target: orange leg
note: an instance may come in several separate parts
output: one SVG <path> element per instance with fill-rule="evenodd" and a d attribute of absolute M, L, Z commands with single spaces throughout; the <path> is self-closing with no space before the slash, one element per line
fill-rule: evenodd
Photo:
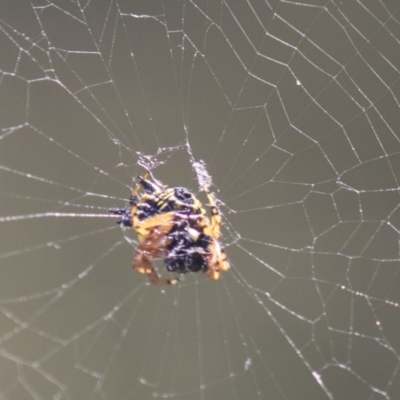
<path fill-rule="evenodd" d="M 227 257 L 225 252 L 222 248 L 221 250 L 221 253 L 219 261 L 219 265 L 221 270 L 223 271 L 227 271 L 230 269 L 230 265 L 228 261 L 227 262 Z"/>
<path fill-rule="evenodd" d="M 213 239 L 217 240 L 220 236 L 220 229 L 222 222 L 221 216 L 216 205 L 215 199 L 214 198 L 207 187 L 203 187 L 204 190 L 210 203 L 211 213 L 211 232 L 210 232 Z"/>
<path fill-rule="evenodd" d="M 141 242 L 150 235 L 152 235 L 152 230 L 157 228 L 159 231 L 165 235 L 167 233 L 172 229 L 174 223 L 175 213 L 173 212 L 167 212 L 169 213 L 160 214 L 144 220 L 142 221 L 139 220 L 135 212 L 132 218 L 134 230 L 137 232 L 140 242 Z"/>
<path fill-rule="evenodd" d="M 174 285 L 180 282 L 178 278 L 171 279 L 165 280 L 167 279 L 161 279 L 158 275 L 153 266 L 149 258 L 138 250 L 137 254 L 136 254 L 134 263 L 133 268 L 140 273 L 146 274 L 149 278 L 152 283 L 158 285 Z"/>
<path fill-rule="evenodd" d="M 210 243 L 210 253 L 208 256 L 208 269 L 206 273 L 212 280 L 218 280 L 220 277 L 220 271 L 226 271 L 230 269 L 230 265 L 229 264 L 225 253 L 220 247 L 218 243 L 214 241 L 214 242 Z"/>
<path fill-rule="evenodd" d="M 169 241 L 162 230 L 156 229 L 146 240 L 139 245 L 134 259 L 133 269 L 140 273 L 148 275 L 151 282 L 158 285 L 166 285 L 168 284 L 173 285 L 179 282 L 178 278 L 166 280 L 159 277 L 151 262 L 152 259 L 165 258 L 167 254 L 167 248 Z"/>
<path fill-rule="evenodd" d="M 213 280 L 219 280 L 220 278 L 220 274 L 219 270 L 217 270 L 213 264 L 213 260 L 209 260 L 208 265 L 208 270 L 206 271 L 206 275 Z"/>

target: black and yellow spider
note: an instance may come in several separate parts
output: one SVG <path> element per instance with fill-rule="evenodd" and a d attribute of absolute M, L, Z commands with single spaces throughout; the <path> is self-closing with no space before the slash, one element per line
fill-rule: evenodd
<path fill-rule="evenodd" d="M 129 205 L 123 209 L 113 209 L 109 212 L 122 217 L 117 223 L 131 227 L 136 231 L 140 243 L 136 252 L 133 267 L 136 271 L 148 275 L 153 284 L 175 284 L 179 282 L 178 278 L 166 280 L 159 277 L 151 261 L 155 259 L 162 258 L 168 271 L 182 273 L 204 271 L 212 280 L 219 280 L 221 271 L 227 271 L 230 267 L 224 251 L 219 242 L 221 222 L 221 217 L 214 198 L 207 187 L 203 188 L 210 202 L 211 218 L 211 223 L 201 203 L 188 189 L 180 187 L 164 188 L 148 180 L 149 172 L 138 178 L 138 182 L 129 199 Z"/>

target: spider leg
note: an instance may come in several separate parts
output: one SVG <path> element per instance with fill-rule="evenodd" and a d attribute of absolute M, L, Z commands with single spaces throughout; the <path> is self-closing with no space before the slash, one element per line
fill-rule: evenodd
<path fill-rule="evenodd" d="M 211 213 L 211 228 L 207 230 L 211 231 L 205 233 L 209 234 L 213 239 L 217 240 L 220 236 L 220 229 L 222 221 L 221 216 L 217 207 L 216 204 L 214 196 L 210 192 L 208 187 L 204 186 L 203 188 L 206 193 L 208 199 L 210 203 Z"/>
<path fill-rule="evenodd" d="M 230 265 L 228 261 L 227 262 L 227 257 L 225 252 L 224 249 L 221 249 L 221 256 L 219 262 L 221 271 L 228 271 L 230 269 Z"/>
<path fill-rule="evenodd" d="M 206 272 L 205 272 L 207 276 L 213 280 L 219 280 L 220 278 L 220 274 L 218 266 L 217 268 L 217 263 L 215 262 L 214 257 L 211 253 L 210 256 L 208 258 L 208 264 L 207 262 L 208 268 Z"/>
<path fill-rule="evenodd" d="M 133 197 L 137 196 L 138 193 L 143 186 L 143 182 L 148 178 L 149 174 L 148 170 L 147 172 L 142 175 L 144 176 L 139 176 L 138 181 L 139 179 L 139 181 L 136 186 L 134 190 L 132 191 L 131 196 Z"/>
<path fill-rule="evenodd" d="M 167 253 L 167 246 L 169 242 L 164 232 L 157 229 L 151 236 L 139 245 L 134 259 L 133 269 L 140 273 L 148 275 L 151 282 L 158 285 L 174 285 L 179 282 L 178 278 L 165 280 L 160 278 L 151 262 L 151 259 L 160 258 L 164 258 Z"/>
<path fill-rule="evenodd" d="M 152 233 L 150 232 L 156 228 L 161 231 L 164 235 L 170 231 L 174 225 L 174 220 L 176 213 L 172 212 L 161 214 L 156 215 L 147 219 L 140 221 L 138 217 L 137 211 L 136 209 L 132 217 L 133 227 L 137 233 L 140 242 L 143 242 L 144 238 L 145 238 Z"/>
<path fill-rule="evenodd" d="M 170 279 L 166 280 L 159 277 L 150 260 L 149 257 L 143 254 L 138 250 L 135 257 L 135 261 L 133 266 L 134 270 L 138 271 L 140 273 L 145 274 L 149 277 L 150 281 L 154 284 L 161 285 L 174 285 L 179 282 L 179 278 Z"/>
<path fill-rule="evenodd" d="M 220 246 L 218 242 L 217 242 L 220 236 L 220 229 L 222 222 L 221 216 L 216 204 L 214 196 L 209 191 L 208 187 L 204 187 L 207 196 L 210 203 L 211 213 L 211 227 L 205 229 L 205 233 L 206 233 L 214 239 L 214 242 L 210 244 L 211 252 L 212 254 L 216 255 L 216 260 L 210 260 L 209 265 L 209 271 L 208 269 L 207 274 L 211 279 L 215 280 L 219 279 L 219 270 L 228 271 L 230 267 L 225 251 Z"/>
<path fill-rule="evenodd" d="M 208 260 L 208 269 L 205 273 L 213 280 L 218 280 L 220 277 L 220 271 L 226 271 L 230 269 L 230 266 L 227 260 L 226 254 L 225 254 L 224 250 L 220 248 L 218 242 L 214 241 L 209 245 L 210 249 L 210 252 Z"/>

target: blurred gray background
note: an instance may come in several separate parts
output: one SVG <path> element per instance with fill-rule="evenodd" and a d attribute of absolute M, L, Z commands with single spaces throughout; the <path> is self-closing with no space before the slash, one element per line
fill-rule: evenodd
<path fill-rule="evenodd" d="M 0 399 L 146 399 L 151 398 L 212 399 L 397 399 L 400 395 L 400 366 L 399 163 L 400 14 L 398 1 L 314 2 L 247 1 L 17 1 L 1 1 L 0 158 Z M 188 276 L 177 287 L 156 287 L 130 268 L 137 243 L 134 231 L 120 229 L 112 218 L 76 218 L 77 213 L 106 215 L 109 208 L 125 206 L 136 176 L 149 168 L 156 179 L 169 186 L 186 186 L 206 204 L 194 163 L 203 160 L 223 215 L 223 241 L 232 267 L 217 283 L 200 274 Z"/>

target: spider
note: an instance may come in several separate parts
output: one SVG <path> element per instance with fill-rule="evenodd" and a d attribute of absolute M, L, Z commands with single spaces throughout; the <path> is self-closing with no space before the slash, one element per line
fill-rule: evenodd
<path fill-rule="evenodd" d="M 179 282 L 179 278 L 167 279 L 161 279 L 152 264 L 152 259 L 163 258 L 167 270 L 171 272 L 184 273 L 202 271 L 213 280 L 219 280 L 221 271 L 227 271 L 230 267 L 225 253 L 218 240 L 220 236 L 221 217 L 214 198 L 207 187 L 203 188 L 208 198 L 211 211 L 211 223 L 199 200 L 187 189 L 182 187 L 164 188 L 148 180 L 149 171 L 138 177 L 138 183 L 131 193 L 128 207 L 121 209 L 111 209 L 110 212 L 121 217 L 116 223 L 133 228 L 138 236 L 139 244 L 134 258 L 133 269 L 148 276 L 151 282 L 158 285 L 168 284 L 173 285 Z"/>

